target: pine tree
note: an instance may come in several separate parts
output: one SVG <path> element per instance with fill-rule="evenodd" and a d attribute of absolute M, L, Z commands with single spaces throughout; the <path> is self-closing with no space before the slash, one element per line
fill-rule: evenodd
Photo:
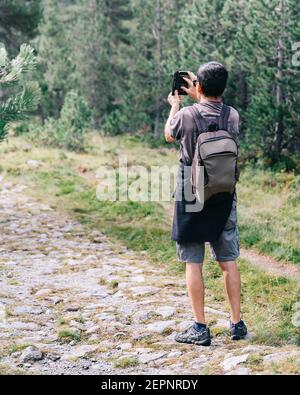
<path fill-rule="evenodd" d="M 36 108 L 39 96 L 39 91 L 37 83 L 28 81 L 29 72 L 31 72 L 35 69 L 36 63 L 36 59 L 33 48 L 28 45 L 23 44 L 17 57 L 11 60 L 9 60 L 4 44 L 0 46 L 0 88 L 3 95 L 3 99 L 0 104 L 0 140 L 4 139 L 6 135 L 6 127 L 10 122 L 24 118 L 27 112 L 32 111 Z"/>
<path fill-rule="evenodd" d="M 299 122 L 296 87 L 299 86 L 299 75 L 291 66 L 292 53 L 291 49 L 293 40 L 296 40 L 295 29 L 297 25 L 297 10 L 299 13 L 299 2 L 292 0 L 276 0 L 264 1 L 253 0 L 250 4 L 247 16 L 247 25 L 240 37 L 240 42 L 245 54 L 243 61 L 243 68 L 247 70 L 251 97 L 250 104 L 245 116 L 248 132 L 247 136 L 249 143 L 259 144 L 266 154 L 275 162 L 279 160 L 283 148 L 289 149 L 294 138 Z"/>
<path fill-rule="evenodd" d="M 19 48 L 22 43 L 34 37 L 40 17 L 40 0 L 27 0 L 23 1 L 15 0 L 1 0 L 0 5 L 0 42 L 3 42 L 10 53 L 15 54 L 19 51 Z"/>
<path fill-rule="evenodd" d="M 42 0 L 42 4 L 43 14 L 38 29 L 39 34 L 33 42 L 38 54 L 38 62 L 39 80 L 42 92 L 42 97 L 40 109 L 40 114 L 44 120 L 48 116 L 58 117 L 63 104 L 66 93 L 74 87 L 76 83 L 74 76 L 74 64 L 72 60 L 72 54 L 71 39 L 73 35 L 72 26 L 72 21 L 69 6 L 67 1 L 53 0 Z"/>
<path fill-rule="evenodd" d="M 94 121 L 97 127 L 101 125 L 105 116 L 111 112 L 114 108 L 116 103 L 120 98 L 121 93 L 124 88 L 126 79 L 126 67 L 124 67 L 123 48 L 127 45 L 128 41 L 127 37 L 128 29 L 125 25 L 126 21 L 130 20 L 131 14 L 126 0 L 115 0 L 111 1 L 101 0 L 91 0 L 83 1 L 79 1 L 77 10 L 75 14 L 77 22 L 75 25 L 75 31 L 73 43 L 73 55 L 76 68 L 77 81 L 81 90 L 92 108 Z"/>
<path fill-rule="evenodd" d="M 171 88 L 171 75 L 178 66 L 179 52 L 177 35 L 179 27 L 180 17 L 185 2 L 181 0 L 176 2 L 169 0 L 165 1 L 133 0 L 132 5 L 133 21 L 131 26 L 129 38 L 130 42 L 126 55 L 127 63 L 126 67 L 128 71 L 127 89 L 123 92 L 119 106 L 115 114 L 114 123 L 119 122 L 122 131 L 140 131 L 148 134 L 152 133 L 157 138 L 162 136 L 162 126 L 167 105 L 165 99 Z"/>

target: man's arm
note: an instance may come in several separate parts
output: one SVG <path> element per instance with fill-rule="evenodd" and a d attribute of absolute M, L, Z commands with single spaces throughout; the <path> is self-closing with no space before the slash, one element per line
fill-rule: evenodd
<path fill-rule="evenodd" d="M 171 108 L 169 116 L 167 121 L 165 125 L 164 132 L 165 140 L 169 143 L 171 143 L 175 141 L 175 139 L 172 135 L 172 130 L 170 124 L 171 120 L 179 110 L 180 108 L 180 103 L 182 99 L 182 97 L 178 95 L 178 91 L 176 89 L 174 97 L 171 92 L 168 97 L 168 100 L 171 106 Z M 186 88 L 182 86 L 181 88 L 186 91 L 186 92 L 192 99 L 197 100 L 197 90 L 193 83 L 193 81 L 197 78 L 195 74 L 189 71 L 188 74 L 189 74 L 189 78 L 182 77 L 186 80 L 188 84 L 188 88 Z"/>
<path fill-rule="evenodd" d="M 176 89 L 174 97 L 171 92 L 168 97 L 168 100 L 171 106 L 171 108 L 169 116 L 165 125 L 164 132 L 165 140 L 169 143 L 171 143 L 175 141 L 175 137 L 172 137 L 172 132 L 170 124 L 171 119 L 172 119 L 179 110 L 180 108 L 181 96 L 178 95 L 178 91 Z"/>

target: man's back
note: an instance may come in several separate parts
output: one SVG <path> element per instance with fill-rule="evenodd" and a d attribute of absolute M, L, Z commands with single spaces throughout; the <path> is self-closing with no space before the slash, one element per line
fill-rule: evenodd
<path fill-rule="evenodd" d="M 193 134 L 197 129 L 193 113 L 191 110 L 191 106 L 187 106 L 178 111 L 175 116 L 171 119 L 170 124 L 172 132 L 172 137 L 179 141 L 180 141 L 180 149 L 179 158 L 182 163 L 191 164 L 192 162 L 194 150 Z M 204 117 L 219 116 L 222 109 L 223 103 L 219 101 L 207 101 L 205 102 L 197 103 L 193 105 Z M 238 140 L 239 128 L 239 113 L 232 107 L 230 107 L 230 113 L 228 121 L 228 131 L 236 141 Z"/>

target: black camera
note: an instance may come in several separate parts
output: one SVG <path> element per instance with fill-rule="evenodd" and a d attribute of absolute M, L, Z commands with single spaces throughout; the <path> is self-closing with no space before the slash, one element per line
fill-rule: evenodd
<path fill-rule="evenodd" d="M 188 72 L 186 71 L 176 71 L 173 76 L 172 91 L 172 95 L 176 94 L 175 93 L 175 90 L 177 90 L 179 95 L 187 95 L 187 94 L 181 87 L 183 86 L 187 88 L 189 87 L 188 83 L 182 78 L 184 77 L 189 79 L 190 78 Z M 195 84 L 193 80 L 194 86 Z"/>

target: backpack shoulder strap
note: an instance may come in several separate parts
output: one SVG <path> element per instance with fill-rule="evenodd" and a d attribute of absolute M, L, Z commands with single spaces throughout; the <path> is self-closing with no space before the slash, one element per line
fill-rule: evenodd
<path fill-rule="evenodd" d="M 194 105 L 190 107 L 190 109 L 193 115 L 193 118 L 196 124 L 198 131 L 199 135 L 202 131 L 203 132 L 207 131 L 207 124 L 204 118 L 199 111 Z"/>
<path fill-rule="evenodd" d="M 230 107 L 224 104 L 223 103 L 219 119 L 219 130 L 223 130 L 227 131 L 228 129 L 228 123 L 230 112 Z"/>

